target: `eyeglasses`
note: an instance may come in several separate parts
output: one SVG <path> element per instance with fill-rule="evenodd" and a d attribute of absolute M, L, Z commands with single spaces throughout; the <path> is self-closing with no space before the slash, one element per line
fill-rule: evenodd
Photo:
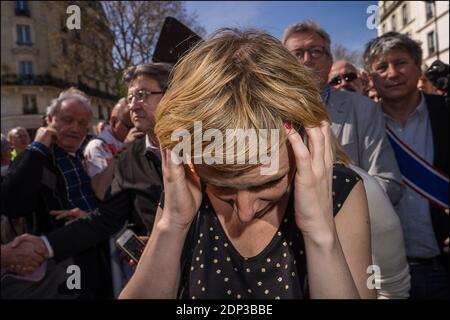
<path fill-rule="evenodd" d="M 333 78 L 329 83 L 330 85 L 334 86 L 342 84 L 343 79 L 344 80 L 347 82 L 351 82 L 359 77 L 358 76 L 356 73 L 347 73 L 342 75 L 340 75 Z"/>
<path fill-rule="evenodd" d="M 324 46 L 314 46 L 310 48 L 304 48 L 306 49 L 300 48 L 293 51 L 292 52 L 298 59 L 302 60 L 304 59 L 304 55 L 307 51 L 311 57 L 315 59 L 321 58 L 327 52 Z"/>
<path fill-rule="evenodd" d="M 133 103 L 132 102 L 134 96 L 138 102 L 145 102 L 151 95 L 162 94 L 165 92 L 163 91 L 151 91 L 143 89 L 136 91 L 133 95 L 133 93 L 128 95 L 127 98 L 127 103 L 129 104 Z"/>

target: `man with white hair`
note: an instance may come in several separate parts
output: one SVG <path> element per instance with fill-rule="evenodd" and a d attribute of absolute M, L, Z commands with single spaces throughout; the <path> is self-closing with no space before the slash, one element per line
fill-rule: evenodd
<path fill-rule="evenodd" d="M 98 201 L 92 189 L 90 179 L 83 166 L 82 159 L 82 154 L 79 149 L 88 132 L 93 116 L 89 100 L 79 93 L 67 92 L 52 101 L 47 110 L 47 126 L 38 129 L 35 139 L 13 163 L 1 186 L 2 200 L 2 212 L 12 218 L 24 217 L 33 222 L 34 226 L 30 233 L 38 235 L 52 231 L 64 226 L 64 221 L 51 213 L 57 210 L 78 209 L 87 212 L 93 211 L 98 206 Z M 89 250 L 78 257 L 83 269 L 82 288 L 78 293 L 87 294 L 86 298 L 106 296 L 109 288 L 103 286 L 108 284 L 105 273 L 95 258 L 93 252 Z"/>

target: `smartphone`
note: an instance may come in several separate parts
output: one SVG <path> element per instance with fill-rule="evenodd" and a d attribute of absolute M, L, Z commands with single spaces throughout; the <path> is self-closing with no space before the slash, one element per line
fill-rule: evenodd
<path fill-rule="evenodd" d="M 137 264 L 143 252 L 145 247 L 145 243 L 139 239 L 139 238 L 131 229 L 127 229 L 116 239 L 116 246 L 127 254 L 127 256 L 133 260 Z"/>

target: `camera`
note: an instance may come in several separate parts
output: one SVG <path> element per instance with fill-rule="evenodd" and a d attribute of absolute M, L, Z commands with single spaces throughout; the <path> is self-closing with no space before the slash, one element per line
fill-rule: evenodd
<path fill-rule="evenodd" d="M 446 93 L 448 93 L 449 71 L 449 65 L 446 64 L 439 60 L 435 60 L 427 70 L 424 75 L 432 82 L 433 86 L 442 91 Z"/>

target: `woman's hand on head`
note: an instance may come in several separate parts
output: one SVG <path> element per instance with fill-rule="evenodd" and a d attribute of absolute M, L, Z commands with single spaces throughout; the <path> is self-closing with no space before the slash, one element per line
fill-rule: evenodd
<path fill-rule="evenodd" d="M 202 193 L 200 180 L 191 164 L 177 163 L 177 157 L 171 149 L 161 149 L 164 186 L 164 206 L 161 220 L 165 223 L 172 227 L 178 227 L 182 229 L 189 227 L 201 204 L 202 200 Z"/>
<path fill-rule="evenodd" d="M 322 122 L 321 127 L 305 128 L 306 133 L 308 136 L 308 148 L 304 143 L 299 133 L 289 125 L 285 125 L 285 129 L 295 157 L 295 161 L 297 169 L 295 175 L 294 181 L 295 205 L 295 217 L 297 225 L 305 237 L 309 237 L 314 241 L 320 241 L 325 240 L 335 232 L 332 201 L 332 186 L 333 154 L 330 137 L 330 126 L 328 122 Z"/>

